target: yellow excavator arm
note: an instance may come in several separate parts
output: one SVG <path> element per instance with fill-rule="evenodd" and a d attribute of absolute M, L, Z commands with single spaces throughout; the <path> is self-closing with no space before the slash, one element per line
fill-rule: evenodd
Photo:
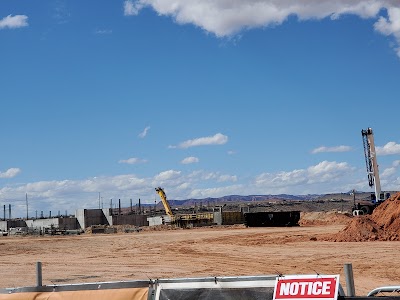
<path fill-rule="evenodd" d="M 169 217 L 170 215 L 171 219 L 174 215 L 171 208 L 166 196 L 166 195 L 164 191 L 161 187 L 157 187 L 159 188 L 155 188 L 156 191 L 159 195 L 161 199 L 166 212 Z"/>

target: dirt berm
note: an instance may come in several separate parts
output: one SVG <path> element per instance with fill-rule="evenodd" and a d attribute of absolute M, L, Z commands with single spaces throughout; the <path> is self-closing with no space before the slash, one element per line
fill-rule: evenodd
<path fill-rule="evenodd" d="M 372 215 L 359 216 L 355 217 L 348 223 L 346 227 L 336 234 L 331 235 L 322 239 L 327 241 L 346 242 L 375 241 L 377 240 L 382 241 L 400 241 L 400 193 L 397 193 L 378 206 L 373 212 Z"/>

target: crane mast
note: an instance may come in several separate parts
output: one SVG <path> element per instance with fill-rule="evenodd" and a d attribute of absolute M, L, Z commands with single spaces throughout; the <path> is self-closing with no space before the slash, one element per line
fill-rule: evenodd
<path fill-rule="evenodd" d="M 377 159 L 372 128 L 367 129 L 362 131 L 362 135 L 364 150 L 365 159 L 367 171 L 368 176 L 369 186 L 375 188 L 375 203 L 379 203 L 385 200 L 382 192 L 381 194 L 381 188 L 379 174 Z"/>
<path fill-rule="evenodd" d="M 159 188 L 155 188 L 156 192 L 158 193 L 161 199 L 165 210 L 167 215 L 171 217 L 171 220 L 174 216 L 174 215 L 171 208 L 166 196 L 165 192 L 164 191 L 161 187 L 157 187 Z"/>

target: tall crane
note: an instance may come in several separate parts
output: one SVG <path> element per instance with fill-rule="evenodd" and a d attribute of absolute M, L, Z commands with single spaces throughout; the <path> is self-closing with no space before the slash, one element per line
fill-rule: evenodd
<path fill-rule="evenodd" d="M 379 204 L 385 200 L 384 193 L 382 193 L 381 188 L 378 166 L 375 147 L 374 141 L 374 137 L 373 133 L 372 128 L 367 128 L 366 130 L 362 130 L 362 135 L 364 150 L 365 159 L 367 171 L 368 176 L 369 186 L 376 188 L 372 198 L 374 204 Z"/>
<path fill-rule="evenodd" d="M 157 187 L 159 188 L 155 188 L 156 191 L 159 195 L 161 199 L 167 215 L 172 218 L 170 219 L 172 220 L 174 216 L 174 215 L 171 208 L 166 196 L 165 192 L 164 191 L 161 187 Z"/>

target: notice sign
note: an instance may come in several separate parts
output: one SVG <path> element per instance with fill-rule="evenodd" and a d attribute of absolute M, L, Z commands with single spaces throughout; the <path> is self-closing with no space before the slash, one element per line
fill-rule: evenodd
<path fill-rule="evenodd" d="M 336 300 L 338 295 L 339 283 L 339 275 L 300 275 L 296 276 L 289 276 L 277 277 L 274 293 L 274 300 L 288 300 L 299 299 L 304 300 L 308 299 L 313 300 Z"/>

